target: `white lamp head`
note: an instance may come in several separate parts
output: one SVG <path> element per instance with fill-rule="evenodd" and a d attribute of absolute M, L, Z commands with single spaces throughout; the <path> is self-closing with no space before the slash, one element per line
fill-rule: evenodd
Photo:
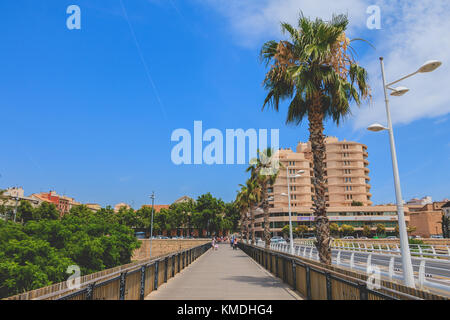
<path fill-rule="evenodd" d="M 305 170 L 298 170 L 297 173 L 300 174 L 304 174 L 305 172 Z"/>
<path fill-rule="evenodd" d="M 282 196 L 289 196 L 285 193 L 281 193 Z"/>
<path fill-rule="evenodd" d="M 391 94 L 391 96 L 401 96 L 405 94 L 409 91 L 411 90 L 405 87 L 398 87 L 394 89 L 393 90 Z"/>
<path fill-rule="evenodd" d="M 367 129 L 367 130 L 375 132 L 383 131 L 384 130 L 388 130 L 388 128 L 387 128 L 382 125 L 378 123 L 377 123 L 370 125 Z"/>
<path fill-rule="evenodd" d="M 424 73 L 431 72 L 435 70 L 442 65 L 442 62 L 437 60 L 431 60 L 426 62 L 419 68 L 418 72 L 420 73 Z"/>

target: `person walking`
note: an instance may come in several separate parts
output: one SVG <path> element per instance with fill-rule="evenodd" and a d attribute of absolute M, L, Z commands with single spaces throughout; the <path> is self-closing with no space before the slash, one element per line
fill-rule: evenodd
<path fill-rule="evenodd" d="M 237 238 L 234 238 L 233 245 L 233 250 L 237 250 Z"/>

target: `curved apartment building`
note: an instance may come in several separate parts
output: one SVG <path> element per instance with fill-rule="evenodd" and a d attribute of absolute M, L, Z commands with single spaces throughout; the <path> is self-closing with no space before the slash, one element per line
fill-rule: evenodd
<path fill-rule="evenodd" d="M 325 163 L 326 199 L 327 213 L 331 222 L 335 222 L 339 225 L 345 224 L 353 226 L 358 232 L 366 225 L 375 230 L 377 224 L 383 224 L 388 232 L 393 232 L 396 227 L 396 206 L 373 206 L 371 201 L 369 169 L 367 146 L 363 144 L 346 140 L 340 141 L 335 137 L 327 137 L 325 141 L 326 149 Z M 305 143 L 299 142 L 295 152 L 290 149 L 282 149 L 278 151 L 279 160 L 283 167 L 280 171 L 277 179 L 273 187 L 269 189 L 270 218 L 272 234 L 280 234 L 281 230 L 288 222 L 288 198 L 287 175 L 294 175 L 300 170 L 304 171 L 301 177 L 289 178 L 291 205 L 294 227 L 300 224 L 304 224 L 311 228 L 314 220 L 312 213 L 314 190 L 312 181 L 313 173 L 313 162 L 310 142 Z M 263 234 L 263 216 L 260 212 L 255 215 L 255 230 L 259 237 Z M 352 206 L 353 202 L 358 202 L 359 206 Z"/>

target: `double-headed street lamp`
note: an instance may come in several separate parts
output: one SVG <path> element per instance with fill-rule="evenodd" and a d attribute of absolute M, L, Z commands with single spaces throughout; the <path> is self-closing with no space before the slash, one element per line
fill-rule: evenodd
<path fill-rule="evenodd" d="M 306 171 L 302 170 L 297 171 L 297 174 L 293 175 L 289 175 L 289 167 L 286 167 L 287 179 L 287 183 L 288 193 L 283 193 L 280 195 L 284 196 L 288 196 L 289 219 L 289 223 L 290 243 L 290 252 L 293 256 L 294 252 L 293 238 L 292 221 L 291 206 L 290 185 L 290 178 L 294 178 L 301 177 L 301 175 Z"/>
<path fill-rule="evenodd" d="M 427 62 L 418 69 L 417 71 L 388 84 L 386 82 L 383 58 L 380 58 L 383 85 L 385 100 L 388 127 L 376 123 L 369 126 L 368 130 L 375 132 L 386 130 L 389 132 L 391 154 L 395 187 L 398 217 L 399 231 L 404 281 L 407 286 L 413 288 L 415 287 L 414 276 L 408 239 L 405 219 L 403 205 L 397 159 L 395 147 L 394 137 L 389 105 L 389 101 L 387 93 L 387 89 L 391 90 L 391 96 L 402 96 L 410 90 L 405 87 L 392 88 L 393 85 L 403 80 L 413 76 L 419 73 L 425 73 L 433 71 L 439 67 L 442 63 L 442 62 L 434 60 Z"/>

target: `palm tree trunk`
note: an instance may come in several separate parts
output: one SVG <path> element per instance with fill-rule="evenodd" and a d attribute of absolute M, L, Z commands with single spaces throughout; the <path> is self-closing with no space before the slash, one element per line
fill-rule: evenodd
<path fill-rule="evenodd" d="M 269 205 L 267 199 L 267 183 L 262 183 L 261 186 L 261 198 L 263 201 L 264 221 L 264 234 L 265 248 L 270 248 L 270 234 L 269 209 Z"/>
<path fill-rule="evenodd" d="M 252 244 L 254 245 L 256 244 L 255 239 L 255 214 L 254 210 L 251 209 L 250 211 L 251 213 L 251 221 L 252 237 Z"/>
<path fill-rule="evenodd" d="M 243 241 L 244 227 L 244 214 L 245 213 L 241 212 L 240 223 L 239 221 L 240 225 L 240 239 L 241 243 Z"/>
<path fill-rule="evenodd" d="M 249 227 L 250 225 L 248 217 L 247 216 L 245 221 L 246 229 L 246 242 L 248 245 L 249 241 L 250 232 Z"/>
<path fill-rule="evenodd" d="M 316 225 L 316 236 L 317 240 L 315 244 L 319 254 L 320 262 L 331 265 L 330 233 L 329 222 L 326 212 L 325 190 L 324 171 L 325 144 L 323 130 L 323 113 L 321 110 L 320 95 L 317 94 L 313 102 L 312 112 L 308 114 L 310 137 L 313 158 L 314 178 L 313 176 L 314 194 L 313 208 L 314 212 Z"/>

